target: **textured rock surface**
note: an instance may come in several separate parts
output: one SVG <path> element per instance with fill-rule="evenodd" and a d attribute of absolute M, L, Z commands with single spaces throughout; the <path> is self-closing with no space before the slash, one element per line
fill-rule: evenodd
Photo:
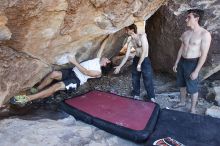
<path fill-rule="evenodd" d="M 220 107 L 218 106 L 213 106 L 209 108 L 208 108 L 205 113 L 205 114 L 216 118 L 220 118 Z"/>
<path fill-rule="evenodd" d="M 216 95 L 215 99 L 220 107 L 220 86 L 217 87 L 214 87 L 214 90 Z"/>
<path fill-rule="evenodd" d="M 13 68 L 16 70 L 20 70 L 22 72 L 16 72 L 13 82 L 19 86 L 11 86 L 7 79 L 2 78 L 0 83 L 5 89 L 5 83 L 7 83 L 7 88 L 13 90 L 13 93 L 17 93 L 21 89 L 31 86 L 40 81 L 47 70 L 44 65 L 47 64 L 50 66 L 56 64 L 61 65 L 67 63 L 67 58 L 68 54 L 73 54 L 77 52 L 77 57 L 79 61 L 85 60 L 95 57 L 103 40 L 107 37 L 109 37 L 108 42 L 103 53 L 109 58 L 119 52 L 123 38 L 121 29 L 133 23 L 134 22 L 146 20 L 163 4 L 165 0 L 155 0 L 151 1 L 137 0 L 125 0 L 121 1 L 111 0 L 103 0 L 99 1 L 93 0 L 9 0 L 0 0 L 0 44 L 22 52 L 29 57 L 29 64 L 21 59 L 19 64 L 26 64 L 21 68 L 18 66 L 11 66 L 9 69 L 1 68 L 1 78 L 11 74 L 6 73 Z M 29 70 L 28 76 L 34 76 L 34 80 L 27 82 L 21 80 L 27 78 L 22 74 L 19 73 Z M 13 95 L 6 90 L 0 90 L 1 99 Z M 36 60 L 40 61 L 36 64 L 43 64 L 38 66 L 35 70 L 30 70 L 30 68 L 35 66 Z M 35 74 L 37 69 L 40 74 Z M 4 58 L 0 57 L 1 63 Z M 21 84 L 20 81 L 27 84 Z M 7 65 L 10 66 L 10 61 Z"/>
<path fill-rule="evenodd" d="M 208 58 L 206 64 L 206 66 L 202 69 L 201 73 L 202 79 L 206 78 L 219 70 L 220 70 L 220 51 L 219 47 L 220 43 L 220 34 L 219 36 L 220 28 L 220 21 L 219 17 L 220 13 L 220 0 L 205 0 L 207 1 L 195 0 L 184 1 L 174 0 L 170 0 L 166 6 L 162 6 L 147 22 L 146 29 L 147 34 L 148 32 L 148 38 L 150 43 L 151 53 L 150 52 L 152 62 L 155 69 L 159 71 L 172 73 L 172 67 L 175 61 L 177 54 L 179 48 L 181 44 L 179 38 L 184 31 L 186 30 L 185 25 L 185 17 L 184 12 L 191 8 L 197 8 L 204 9 L 205 13 L 203 20 L 203 25 L 207 30 L 211 32 L 212 36 L 212 41 Z"/>
<path fill-rule="evenodd" d="M 213 97 L 214 100 L 219 107 L 220 105 L 220 80 L 216 80 L 214 81 L 213 81 L 211 85 L 212 85 L 210 88 L 210 97 Z"/>
<path fill-rule="evenodd" d="M 6 119 L 0 121 L 0 134 L 1 146 L 8 146 L 12 145 L 21 146 L 26 145 L 30 146 L 41 145 L 54 146 L 58 145 L 67 146 L 73 145 L 74 146 L 138 146 L 138 144 L 125 140 L 113 135 L 103 131 L 93 126 L 75 120 L 74 117 L 65 114 L 65 113 L 57 111 L 55 112 L 48 109 L 43 111 L 42 109 L 37 111 L 31 115 L 28 115 L 20 117 L 13 117 Z"/>
<path fill-rule="evenodd" d="M 37 59 L 34 59 L 28 55 L 24 53 L 20 52 L 18 52 L 10 48 L 6 47 L 0 46 L 0 60 L 1 58 L 0 65 L 0 106 L 4 102 L 8 101 L 9 98 L 14 95 L 20 91 L 24 90 L 31 86 L 45 76 L 51 69 L 48 65 L 44 63 Z"/>
<path fill-rule="evenodd" d="M 61 57 L 67 53 L 73 53 L 77 51 L 79 54 L 80 60 L 91 58 L 100 46 L 100 43 L 106 35 L 115 33 L 124 27 L 129 25 L 136 21 L 145 20 L 156 11 L 165 0 L 144 1 L 138 0 L 126 0 L 122 1 L 108 0 L 99 1 L 89 0 L 82 0 L 78 1 L 72 0 L 14 0 L 10 1 L 6 1 L 0 2 L 3 6 L 2 10 L 8 19 L 8 26 L 12 33 L 12 39 L 5 44 L 8 45 L 18 50 L 21 50 L 44 61 L 55 65 Z"/>

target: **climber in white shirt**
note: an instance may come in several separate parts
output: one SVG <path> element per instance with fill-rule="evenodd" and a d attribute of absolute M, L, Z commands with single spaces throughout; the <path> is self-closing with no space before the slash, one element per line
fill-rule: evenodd
<path fill-rule="evenodd" d="M 107 58 L 103 57 L 101 59 L 101 55 L 104 49 L 104 47 L 107 41 L 107 39 L 105 39 L 101 46 L 101 47 L 97 55 L 97 58 L 80 63 L 78 63 L 75 57 L 75 55 L 73 56 L 69 56 L 69 62 L 76 66 L 74 68 L 59 70 L 61 71 L 54 71 L 50 73 L 49 74 L 41 83 L 36 89 L 36 91 L 41 91 L 37 93 L 30 95 L 21 95 L 15 96 L 9 100 L 12 104 L 16 104 L 23 105 L 32 100 L 45 98 L 60 90 L 68 90 L 74 92 L 79 86 L 84 84 L 90 78 L 97 78 L 101 77 L 102 74 L 101 67 L 106 67 L 110 62 L 111 61 Z M 42 90 L 50 84 L 51 84 L 53 80 L 57 80 L 58 82 L 52 85 L 46 89 Z"/>

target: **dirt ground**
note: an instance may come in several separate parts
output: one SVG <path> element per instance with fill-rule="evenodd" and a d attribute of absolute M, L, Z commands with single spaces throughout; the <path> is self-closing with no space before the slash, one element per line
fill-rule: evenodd
<path fill-rule="evenodd" d="M 113 93 L 131 98 L 130 94 L 132 89 L 131 80 L 131 72 L 129 67 L 128 69 L 117 75 L 111 73 L 108 75 L 98 79 L 91 79 L 85 84 L 78 88 L 77 92 L 69 93 L 65 91 L 61 91 L 45 99 L 41 100 L 37 100 L 31 103 L 24 107 L 19 107 L 13 106 L 8 110 L 2 111 L 0 114 L 0 118 L 16 115 L 23 115 L 35 110 L 41 107 L 51 107 L 56 110 L 57 105 L 64 99 L 70 98 L 73 96 L 84 93 L 90 90 L 99 90 Z M 165 74 L 161 74 L 156 73 L 154 76 L 154 82 L 156 97 L 156 101 L 160 106 L 162 108 L 167 108 L 172 109 L 172 105 L 179 101 L 179 91 L 175 84 L 175 77 Z M 209 102 L 205 99 L 208 93 L 206 85 L 208 83 L 201 83 L 200 86 L 199 99 L 197 107 L 197 114 L 203 115 L 206 109 L 210 107 L 215 103 Z M 188 95 L 186 107 L 177 108 L 172 110 L 176 110 L 185 112 L 189 112 L 191 101 Z M 141 79 L 141 94 L 142 100 L 146 100 L 147 95 L 143 83 Z"/>

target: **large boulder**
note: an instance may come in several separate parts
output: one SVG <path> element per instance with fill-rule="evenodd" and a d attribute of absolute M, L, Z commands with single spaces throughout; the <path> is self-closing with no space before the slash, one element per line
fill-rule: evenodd
<path fill-rule="evenodd" d="M 5 44 L 17 50 L 21 50 L 32 56 L 36 57 L 50 64 L 62 64 L 63 62 L 59 60 L 68 53 L 73 53 L 77 51 L 79 54 L 80 60 L 82 60 L 94 57 L 94 54 L 100 46 L 100 44 L 107 35 L 112 34 L 131 24 L 136 21 L 145 20 L 160 7 L 165 0 L 144 1 L 138 0 L 122 0 L 124 1 L 106 0 L 99 1 L 91 0 L 82 0 L 78 1 L 74 0 L 14 0 L 10 1 L 5 1 L 6 5 L 2 9 L 8 19 L 8 26 L 12 33 L 12 39 Z"/>
<path fill-rule="evenodd" d="M 1 105 L 6 102 L 7 102 L 10 97 L 21 91 L 23 91 L 34 85 L 37 81 L 41 80 L 45 75 L 51 71 L 51 69 L 49 65 L 43 62 L 38 59 L 34 59 L 25 53 L 19 52 L 7 47 L 0 46 L 0 60 L 1 58 L 0 65 L 0 105 Z"/>
<path fill-rule="evenodd" d="M 161 7 L 151 18 L 147 20 L 146 29 L 148 36 L 150 47 L 150 55 L 154 69 L 158 71 L 165 72 L 173 73 L 172 68 L 175 62 L 178 50 L 179 50 L 181 43 L 179 39 L 182 33 L 186 30 L 185 15 L 186 10 L 191 8 L 195 8 L 204 9 L 205 13 L 202 26 L 211 32 L 212 37 L 212 41 L 207 61 L 201 72 L 202 80 L 207 78 L 216 72 L 220 70 L 220 48 L 219 50 L 220 42 L 220 18 L 220 1 L 206 0 L 207 1 L 195 0 L 182 1 L 176 0 L 170 0 L 167 4 Z"/>
<path fill-rule="evenodd" d="M 104 39 L 108 36 L 108 42 L 104 50 L 104 54 L 108 57 L 114 56 L 120 49 L 123 39 L 123 34 L 120 30 L 126 26 L 139 21 L 143 21 L 149 18 L 166 0 L 155 0 L 151 1 L 139 0 L 98 0 L 40 0 L 0 0 L 0 25 L 2 20 L 4 20 L 4 25 L 0 26 L 0 38 L 1 36 L 0 44 L 7 47 L 0 48 L 6 53 L 0 59 L 2 64 L 2 60 L 13 57 L 13 54 L 20 54 L 20 58 L 13 60 L 17 63 L 10 62 L 4 62 L 2 66 L 10 66 L 7 68 L 1 68 L 0 91 L 1 97 L 1 101 L 8 101 L 4 98 L 8 98 L 20 91 L 30 87 L 39 82 L 48 71 L 51 66 L 56 65 L 62 65 L 67 63 L 67 56 L 70 54 L 75 54 L 77 51 L 77 59 L 80 61 L 95 57 Z M 9 79 L 13 73 L 13 80 Z"/>

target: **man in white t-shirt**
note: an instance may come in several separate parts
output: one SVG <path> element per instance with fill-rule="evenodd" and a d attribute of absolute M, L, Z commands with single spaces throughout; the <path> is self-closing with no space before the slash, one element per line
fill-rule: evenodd
<path fill-rule="evenodd" d="M 97 56 L 97 58 L 80 63 L 77 62 L 75 56 L 73 56 L 69 57 L 69 62 L 75 65 L 75 67 L 73 68 L 56 71 L 51 72 L 41 83 L 37 88 L 38 93 L 31 95 L 26 96 L 26 95 L 15 96 L 11 98 L 10 103 L 15 104 L 23 105 L 32 100 L 45 98 L 60 90 L 75 91 L 79 86 L 84 84 L 90 78 L 97 78 L 101 77 L 102 74 L 101 67 L 105 67 L 110 63 L 109 59 L 104 57 L 100 58 L 101 54 L 100 52 L 102 52 L 106 43 L 106 39 L 101 47 L 101 48 L 99 52 Z M 53 80 L 57 80 L 59 82 L 57 83 L 56 83 L 44 90 L 41 89 L 43 89 L 49 85 Z"/>

